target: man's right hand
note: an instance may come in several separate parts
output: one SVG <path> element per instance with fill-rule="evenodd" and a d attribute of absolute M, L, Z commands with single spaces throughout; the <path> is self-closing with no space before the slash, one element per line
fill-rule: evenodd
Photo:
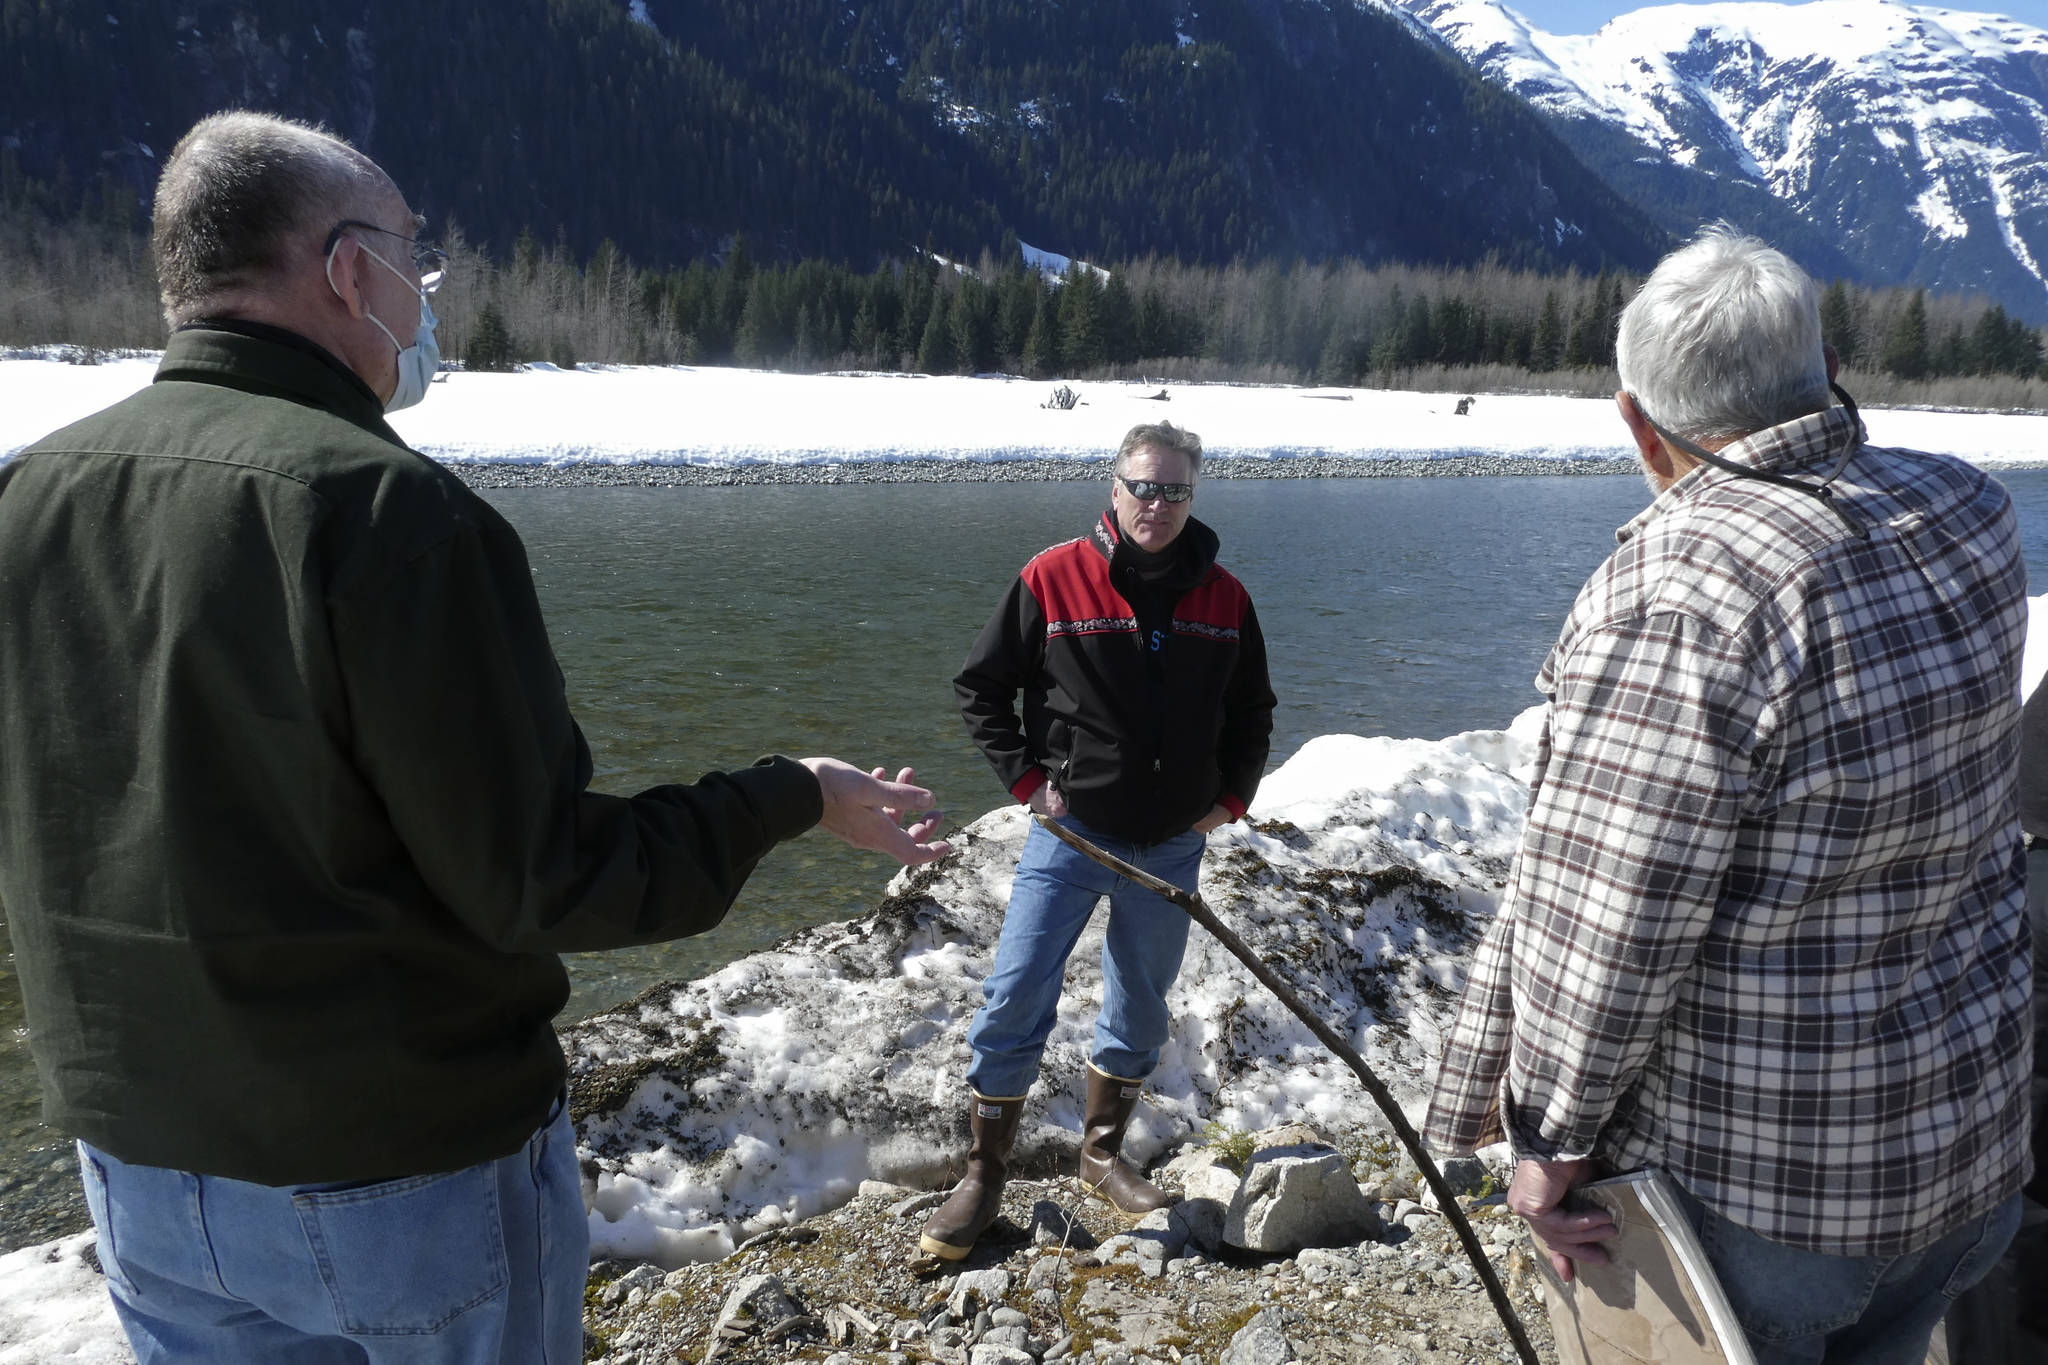
<path fill-rule="evenodd" d="M 1611 1259 L 1601 1244 L 1619 1233 L 1612 1216 L 1603 1211 L 1567 1212 L 1562 1203 L 1572 1188 L 1596 1176 L 1595 1164 L 1587 1159 L 1553 1162 L 1524 1159 L 1517 1164 L 1506 1197 L 1507 1208 L 1526 1219 L 1561 1281 L 1574 1279 L 1574 1260 L 1601 1264 Z"/>
<path fill-rule="evenodd" d="M 1028 806 L 1036 814 L 1055 819 L 1066 815 L 1068 811 L 1067 803 L 1055 784 L 1049 779 L 1033 791 L 1028 800 Z"/>

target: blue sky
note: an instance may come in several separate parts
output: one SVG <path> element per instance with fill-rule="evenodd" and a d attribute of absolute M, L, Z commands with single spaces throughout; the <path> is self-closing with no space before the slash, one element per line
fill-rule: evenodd
<path fill-rule="evenodd" d="M 1523 13 L 1538 27 L 1553 33 L 1578 34 L 1593 32 L 1614 15 L 1645 7 L 1654 0 L 1642 0 L 1638 3 L 1618 3 L 1614 0 L 1504 0 L 1509 6 Z M 1907 0 L 1925 7 L 1943 7 L 1961 10 L 2005 14 L 2037 27 L 2048 29 L 2048 0 L 1953 0 L 1944 6 L 1932 4 L 1927 0 Z"/>

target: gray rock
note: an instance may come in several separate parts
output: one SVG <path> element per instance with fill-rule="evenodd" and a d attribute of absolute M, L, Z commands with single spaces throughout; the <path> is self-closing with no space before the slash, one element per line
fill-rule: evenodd
<path fill-rule="evenodd" d="M 1185 1200 L 1205 1199 L 1227 1207 L 1242 1180 L 1240 1173 L 1228 1165 L 1220 1154 L 1208 1148 L 1198 1148 L 1174 1158 L 1158 1173 L 1161 1179 L 1170 1182 L 1177 1176 Z"/>
<path fill-rule="evenodd" d="M 891 1217 L 906 1218 L 937 1207 L 949 1197 L 950 1191 L 942 1190 L 910 1195 L 891 1205 L 887 1211 Z M 880 1182 L 864 1182 L 863 1188 L 867 1184 Z"/>
<path fill-rule="evenodd" d="M 726 1298 L 713 1330 L 714 1344 L 722 1344 L 753 1337 L 775 1340 L 819 1325 L 817 1320 L 804 1312 L 777 1276 L 757 1274 L 742 1278 Z"/>
<path fill-rule="evenodd" d="M 970 1365 L 1037 1365 L 1034 1357 L 1027 1351 L 1017 1347 L 1003 1344 L 984 1342 L 973 1347 L 969 1357 Z"/>
<path fill-rule="evenodd" d="M 1028 1328 L 1030 1319 L 1028 1315 L 1016 1309 L 1005 1306 L 993 1309 L 991 1313 L 992 1322 L 996 1327 L 1011 1326 L 1023 1326 Z"/>
<path fill-rule="evenodd" d="M 1341 1154 L 1326 1146 L 1304 1143 L 1256 1151 L 1226 1217 L 1223 1240 L 1230 1245 L 1254 1252 L 1291 1253 L 1307 1247 L 1349 1245 L 1378 1234 L 1377 1212 L 1358 1186 Z"/>
<path fill-rule="evenodd" d="M 665 1273 L 660 1267 L 650 1264 L 643 1264 L 626 1273 L 613 1283 L 626 1292 L 641 1288 L 648 1288 L 659 1284 L 665 1280 Z"/>
<path fill-rule="evenodd" d="M 1073 1338 L 1071 1334 L 1066 1334 L 1055 1340 L 1048 1348 L 1043 1358 L 1049 1364 L 1066 1358 L 1072 1350 Z"/>
<path fill-rule="evenodd" d="M 1172 1207 L 1171 1214 L 1174 1228 L 1184 1246 L 1191 1245 L 1213 1256 L 1221 1247 L 1228 1214 L 1228 1203 L 1205 1197 L 1189 1197 Z M 1232 1195 L 1237 1187 L 1233 1184 Z"/>
<path fill-rule="evenodd" d="M 1039 1200 L 1033 1206 L 1029 1231 L 1034 1244 L 1041 1247 L 1064 1245 L 1075 1250 L 1093 1250 L 1098 1244 L 1098 1240 L 1073 1213 L 1050 1200 Z"/>
<path fill-rule="evenodd" d="M 1031 1344 L 1030 1328 L 1025 1325 L 1000 1325 L 991 1327 L 977 1342 L 976 1346 L 993 1344 L 1009 1346 L 1029 1353 Z"/>
<path fill-rule="evenodd" d="M 1222 1365 L 1284 1365 L 1295 1358 L 1294 1349 L 1285 1336 L 1279 1310 L 1268 1308 L 1255 1315 L 1234 1336 L 1221 1357 Z"/>
<path fill-rule="evenodd" d="M 886 1181 L 868 1179 L 860 1181 L 857 1191 L 857 1197 L 883 1199 L 894 1201 L 920 1193 L 905 1186 Z"/>
<path fill-rule="evenodd" d="M 1000 1305 L 1009 1292 L 1012 1281 L 1008 1272 L 999 1268 L 963 1272 L 955 1280 L 947 1301 L 947 1310 L 957 1317 L 965 1318 L 971 1315 L 976 1304 L 990 1306 Z"/>
<path fill-rule="evenodd" d="M 1061 1259 L 1055 1256 L 1047 1256 L 1036 1260 L 1027 1273 L 1025 1283 L 1026 1288 L 1033 1291 L 1047 1289 L 1058 1280 L 1061 1270 Z"/>
<path fill-rule="evenodd" d="M 830 1354 L 825 1358 L 824 1365 L 854 1365 L 854 1357 L 850 1352 L 838 1351 Z"/>

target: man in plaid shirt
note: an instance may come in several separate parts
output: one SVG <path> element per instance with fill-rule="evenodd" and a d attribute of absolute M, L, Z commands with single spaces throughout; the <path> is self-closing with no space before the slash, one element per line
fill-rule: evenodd
<path fill-rule="evenodd" d="M 1550 700 L 1523 844 L 1446 1049 L 1426 1128 L 1440 1149 L 1463 1151 L 1506 1138 L 1519 1162 L 1509 1195 L 1568 1278 L 1571 1258 L 1602 1260 L 1610 1219 L 1560 1207 L 1569 1188 L 1596 1175 L 1656 1165 L 1674 1178 L 1762 1362 L 1919 1362 L 1947 1303 L 1988 1269 L 2013 1234 L 2027 1176 L 2031 966 L 2014 777 L 2026 583 L 2014 515 L 1999 483 L 1956 459 L 1870 445 L 1821 337 L 1814 283 L 1763 242 L 1714 229 L 1661 263 L 1621 319 L 1618 402 L 1657 497 L 1583 589 L 1536 683 Z"/>

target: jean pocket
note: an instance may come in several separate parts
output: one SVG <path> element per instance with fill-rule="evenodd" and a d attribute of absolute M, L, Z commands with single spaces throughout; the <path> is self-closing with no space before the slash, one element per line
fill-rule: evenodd
<path fill-rule="evenodd" d="M 133 1298 L 137 1293 L 135 1285 L 119 1262 L 117 1241 L 108 1194 L 105 1167 L 81 1142 L 79 1146 L 81 1182 L 90 1215 L 96 1230 L 95 1251 L 102 1270 L 108 1281 L 125 1295 Z"/>
<path fill-rule="evenodd" d="M 499 1210 L 495 1164 L 488 1163 L 452 1173 L 408 1178 L 352 1188 L 298 1193 L 292 1199 L 342 1332 L 367 1336 L 435 1333 L 460 1315 L 504 1292 L 509 1278 Z"/>

